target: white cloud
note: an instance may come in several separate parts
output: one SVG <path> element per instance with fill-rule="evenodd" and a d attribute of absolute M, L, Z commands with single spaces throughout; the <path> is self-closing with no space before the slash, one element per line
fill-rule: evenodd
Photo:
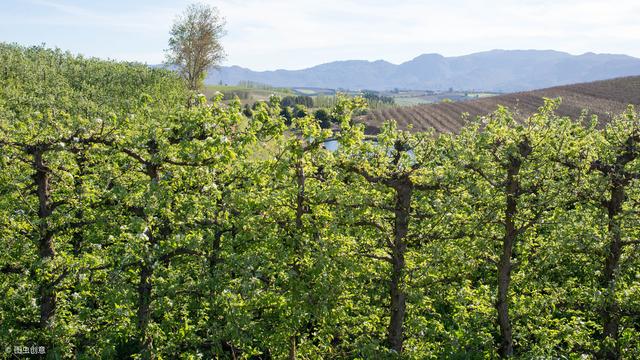
<path fill-rule="evenodd" d="M 207 0 L 210 4 L 218 6 L 227 20 L 228 35 L 222 40 L 229 56 L 226 62 L 256 69 L 301 68 L 339 59 L 384 59 L 398 64 L 426 52 L 437 52 L 446 55 L 459 55 L 496 48 L 515 49 L 554 49 L 573 53 L 594 52 L 625 53 L 640 57 L 637 41 L 640 37 L 640 26 L 636 18 L 640 11 L 640 3 L 636 0 L 605 1 L 593 0 L 492 0 L 453 0 L 449 1 L 389 0 Z M 188 0 L 158 2 L 114 0 L 110 3 L 88 2 L 68 0 L 31 0 L 32 5 L 48 11 L 17 17 L 7 13 L 0 15 L 0 22 L 7 28 L 18 25 L 51 30 L 32 34 L 28 39 L 25 34 L 13 34 L 1 40 L 43 42 L 96 56 L 156 63 L 161 61 L 171 23 L 177 14 L 188 4 Z"/>
<path fill-rule="evenodd" d="M 229 35 L 224 41 L 229 53 L 229 62 L 259 69 L 271 69 L 281 67 L 301 68 L 322 62 L 345 58 L 384 59 L 394 62 L 405 61 L 423 52 L 438 52 L 447 55 L 459 55 L 496 48 L 527 48 L 554 49 L 577 53 L 590 51 L 630 53 L 640 57 L 640 51 L 632 40 L 640 38 L 640 27 L 634 17 L 640 10 L 640 5 L 635 1 L 617 1 L 614 6 L 607 1 L 461 1 L 366 1 L 362 0 L 292 1 L 224 1 L 209 1 L 219 6 L 228 19 Z"/>

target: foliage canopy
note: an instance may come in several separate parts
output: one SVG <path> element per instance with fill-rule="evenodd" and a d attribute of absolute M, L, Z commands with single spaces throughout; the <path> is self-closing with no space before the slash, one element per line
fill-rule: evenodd
<path fill-rule="evenodd" d="M 277 97 L 244 110 L 239 101 L 224 104 L 221 95 L 210 101 L 189 91 L 175 74 L 145 66 L 88 59 L 53 50 L 0 44 L 0 321 L 0 343 L 15 346 L 45 345 L 48 357 L 85 359 L 324 358 L 488 359 L 513 356 L 520 358 L 640 358 L 640 230 L 638 218 L 640 199 L 640 122 L 634 108 L 600 128 L 594 119 L 568 119 L 554 114 L 559 102 L 550 100 L 525 122 L 517 122 L 506 107 L 467 125 L 458 135 L 403 131 L 390 121 L 372 138 L 350 116 L 365 105 L 364 98 L 339 99 L 334 108 L 315 117 L 302 107 L 285 119 Z M 337 130 L 326 127 L 327 118 L 338 124 Z"/>

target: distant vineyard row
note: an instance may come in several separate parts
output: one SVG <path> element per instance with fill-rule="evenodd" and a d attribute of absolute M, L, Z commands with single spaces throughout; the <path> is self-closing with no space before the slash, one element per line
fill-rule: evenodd
<path fill-rule="evenodd" d="M 527 92 L 516 93 L 462 102 L 417 105 L 412 107 L 384 108 L 372 111 L 359 119 L 370 126 L 378 127 L 385 121 L 389 119 L 395 119 L 402 128 L 412 124 L 415 130 L 421 130 L 432 128 L 439 132 L 456 132 L 465 124 L 464 113 L 468 114 L 468 118 L 473 118 L 491 113 L 497 109 L 498 104 L 506 106 L 519 113 L 521 117 L 525 118 L 535 112 L 544 102 L 544 98 L 562 98 L 562 104 L 558 110 L 558 114 L 564 116 L 579 117 L 585 108 L 589 114 L 597 115 L 601 120 L 606 121 L 610 119 L 612 115 L 619 114 L 629 104 L 640 104 L 640 76 L 635 76 L 601 81 L 563 86 Z"/>

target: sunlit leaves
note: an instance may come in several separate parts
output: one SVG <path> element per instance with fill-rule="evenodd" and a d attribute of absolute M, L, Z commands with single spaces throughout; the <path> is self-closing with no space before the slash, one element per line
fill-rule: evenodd
<path fill-rule="evenodd" d="M 397 182 L 413 184 L 401 288 L 407 297 L 404 358 L 496 358 L 498 332 L 495 319 L 496 269 L 505 229 L 505 179 L 510 162 L 519 162 L 516 228 L 510 298 L 517 357 L 592 357 L 605 343 L 600 340 L 603 304 L 616 303 L 620 316 L 619 346 L 625 358 L 638 358 L 637 318 L 640 295 L 637 249 L 640 232 L 638 216 L 640 164 L 637 159 L 609 167 L 637 148 L 628 140 L 640 131 L 634 108 L 605 126 L 590 119 L 570 119 L 554 115 L 559 102 L 550 99 L 536 114 L 520 123 L 506 107 L 469 124 L 458 134 L 419 133 L 400 129 L 394 121 L 385 122 L 377 136 L 368 135 L 353 117 L 366 102 L 341 96 L 330 114 L 340 125 L 324 130 L 313 116 L 301 114 L 285 124 L 278 97 L 256 104 L 247 118 L 239 101 L 224 102 L 221 95 L 211 99 L 187 92 L 173 74 L 143 66 L 79 58 L 56 50 L 0 45 L 0 256 L 0 341 L 17 345 L 37 341 L 49 342 L 60 357 L 119 358 L 141 353 L 142 340 L 153 339 L 152 349 L 160 358 L 288 357 L 294 340 L 298 358 L 397 358 L 386 342 L 389 319 L 390 240 L 394 239 Z M 45 331 L 38 326 L 42 283 L 54 283 L 57 296 L 56 325 Z M 624 243 L 614 287 L 601 286 L 613 233 Z M 49 216 L 40 216 L 41 198 L 37 191 L 35 156 L 40 153 L 49 178 Z M 149 321 L 142 337 L 139 317 L 142 269 L 152 273 Z M 627 184 L 619 212 L 610 219 L 607 204 L 617 181 Z M 39 244 L 51 231 L 56 256 L 40 256 Z"/>

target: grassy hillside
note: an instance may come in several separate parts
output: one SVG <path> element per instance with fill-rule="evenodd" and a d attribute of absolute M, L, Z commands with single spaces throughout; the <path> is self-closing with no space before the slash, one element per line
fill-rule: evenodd
<path fill-rule="evenodd" d="M 531 114 L 543 105 L 544 98 L 562 98 L 562 104 L 558 110 L 559 114 L 574 117 L 579 116 L 583 109 L 588 110 L 589 114 L 594 114 L 604 121 L 608 121 L 612 115 L 621 113 L 628 104 L 640 104 L 640 76 L 634 76 L 594 82 L 555 87 L 527 92 L 522 92 L 451 103 L 424 104 L 408 107 L 387 108 L 375 110 L 359 119 L 373 127 L 378 127 L 384 120 L 395 119 L 402 128 L 412 123 L 416 131 L 433 127 L 440 132 L 455 132 L 461 128 L 464 123 L 463 114 L 467 113 L 470 118 L 485 115 L 495 110 L 498 105 L 504 105 L 518 112 L 520 116 L 525 117 Z"/>

